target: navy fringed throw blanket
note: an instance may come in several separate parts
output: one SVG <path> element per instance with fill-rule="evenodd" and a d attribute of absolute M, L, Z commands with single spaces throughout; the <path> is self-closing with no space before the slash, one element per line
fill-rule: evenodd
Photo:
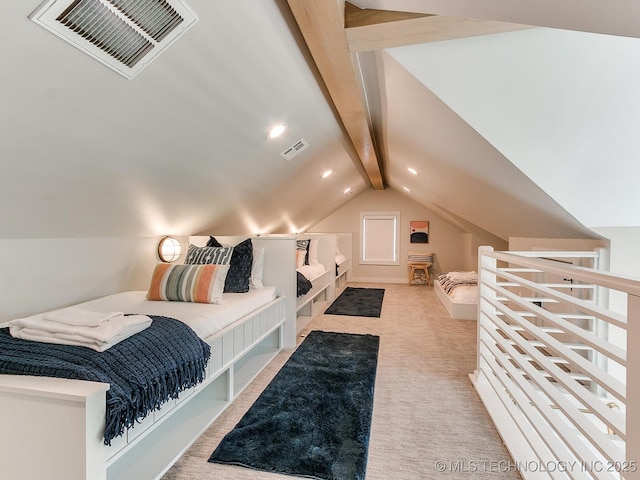
<path fill-rule="evenodd" d="M 103 443 L 110 445 L 112 439 L 170 399 L 175 399 L 180 392 L 197 384 L 204 380 L 206 365 L 210 357 L 210 346 L 199 338 L 189 326 L 175 319 L 149 315 L 154 320 L 149 327 L 103 352 L 98 352 L 86 347 L 61 345 L 22 340 L 11 336 L 8 328 L 0 328 L 0 373 L 66 378 L 109 383 L 111 388 L 106 392 L 106 424 Z"/>
<path fill-rule="evenodd" d="M 297 297 L 304 295 L 310 291 L 313 285 L 303 274 L 297 271 Z"/>

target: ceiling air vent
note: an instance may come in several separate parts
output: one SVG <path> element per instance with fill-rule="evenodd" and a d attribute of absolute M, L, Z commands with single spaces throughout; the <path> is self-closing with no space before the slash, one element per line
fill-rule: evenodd
<path fill-rule="evenodd" d="M 179 0 L 47 0 L 29 17 L 35 22 L 72 44 L 127 78 L 132 78 L 154 58 L 197 21 L 195 15 Z"/>
<path fill-rule="evenodd" d="M 301 139 L 293 145 L 280 154 L 281 156 L 287 160 L 291 160 L 294 157 L 299 153 L 308 147 L 310 145 L 303 139 Z"/>

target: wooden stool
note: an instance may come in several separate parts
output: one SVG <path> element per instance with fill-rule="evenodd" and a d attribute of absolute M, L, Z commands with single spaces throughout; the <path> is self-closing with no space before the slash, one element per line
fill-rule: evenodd
<path fill-rule="evenodd" d="M 424 271 L 427 286 L 431 286 L 429 271 L 428 269 L 431 265 L 431 263 L 427 263 L 409 262 L 408 265 L 409 269 L 408 280 L 409 285 L 412 285 L 415 279 L 416 275 L 416 271 L 420 270 Z"/>

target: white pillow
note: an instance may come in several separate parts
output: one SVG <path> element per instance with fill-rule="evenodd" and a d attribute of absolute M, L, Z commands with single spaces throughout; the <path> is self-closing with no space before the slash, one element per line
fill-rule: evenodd
<path fill-rule="evenodd" d="M 263 288 L 264 286 L 262 282 L 263 273 L 264 261 L 265 246 L 263 245 L 258 247 L 254 246 L 253 253 L 253 260 L 251 273 L 250 280 L 250 288 Z"/>
<path fill-rule="evenodd" d="M 315 238 L 310 240 L 309 249 L 309 257 L 308 264 L 311 265 L 316 265 L 319 263 L 318 258 L 318 249 L 319 239 Z"/>
<path fill-rule="evenodd" d="M 306 252 L 301 250 L 296 250 L 296 268 L 299 268 L 305 265 L 305 260 Z"/>

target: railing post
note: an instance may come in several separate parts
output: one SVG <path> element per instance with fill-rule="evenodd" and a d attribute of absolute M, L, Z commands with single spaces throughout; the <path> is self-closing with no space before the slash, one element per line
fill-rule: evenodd
<path fill-rule="evenodd" d="M 483 326 L 487 321 L 485 318 L 483 321 L 482 309 L 493 308 L 489 303 L 483 302 L 483 298 L 494 293 L 482 284 L 487 280 L 491 283 L 495 283 L 495 274 L 486 271 L 486 268 L 495 268 L 497 264 L 497 260 L 484 255 L 487 252 L 494 252 L 493 248 L 489 246 L 480 246 L 478 250 L 478 295 L 477 318 L 477 344 L 476 381 L 485 382 L 483 370 L 483 361 L 481 355 L 481 331 Z"/>
<path fill-rule="evenodd" d="M 627 377 L 626 384 L 626 458 L 631 471 L 623 475 L 627 480 L 640 479 L 640 297 L 629 294 L 627 308 L 627 358 L 626 373 Z"/>

